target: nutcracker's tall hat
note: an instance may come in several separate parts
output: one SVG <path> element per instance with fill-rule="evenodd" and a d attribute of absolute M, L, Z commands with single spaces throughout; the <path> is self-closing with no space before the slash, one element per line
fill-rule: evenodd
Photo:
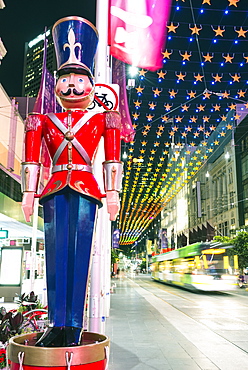
<path fill-rule="evenodd" d="M 98 42 L 98 31 L 92 23 L 83 18 L 75 16 L 68 16 L 57 21 L 54 25 L 52 31 L 57 61 L 58 75 L 59 76 L 69 73 L 87 74 L 91 79 L 93 76 L 94 58 Z"/>

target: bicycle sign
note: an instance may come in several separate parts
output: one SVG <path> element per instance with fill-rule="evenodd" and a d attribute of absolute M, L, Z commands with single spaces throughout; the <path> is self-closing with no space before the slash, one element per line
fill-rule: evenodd
<path fill-rule="evenodd" d="M 95 95 L 94 100 L 92 103 L 88 108 L 88 110 L 102 111 L 109 110 L 117 110 L 119 105 L 119 85 L 115 84 L 108 85 L 106 84 L 100 84 L 100 83 L 95 85 Z"/>

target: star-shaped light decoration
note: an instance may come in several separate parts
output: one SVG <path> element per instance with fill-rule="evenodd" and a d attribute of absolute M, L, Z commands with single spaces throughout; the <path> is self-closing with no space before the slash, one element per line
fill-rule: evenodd
<path fill-rule="evenodd" d="M 162 91 L 163 90 L 159 90 L 156 86 L 156 88 L 151 90 L 153 91 L 155 97 L 158 96 L 160 96 L 160 94 Z"/>
<path fill-rule="evenodd" d="M 237 7 L 237 3 L 241 0 L 228 0 L 229 2 L 229 6 L 233 6 L 232 5 L 236 7 Z"/>
<path fill-rule="evenodd" d="M 142 93 L 144 89 L 144 87 L 138 86 L 139 87 L 135 88 L 138 94 L 142 94 Z"/>
<path fill-rule="evenodd" d="M 179 23 L 178 25 L 174 25 L 172 21 L 170 24 L 171 25 L 167 25 L 168 30 L 168 34 L 169 32 L 173 32 L 176 33 L 176 29 L 179 27 Z"/>
<path fill-rule="evenodd" d="M 203 116 L 203 122 L 206 123 L 204 122 L 209 122 L 210 118 L 211 117 L 205 116 Z"/>
<path fill-rule="evenodd" d="M 138 71 L 140 77 L 143 76 L 141 77 L 145 77 L 145 76 L 147 72 L 148 71 L 146 71 L 143 69 L 142 69 Z"/>
<path fill-rule="evenodd" d="M 166 74 L 167 74 L 167 71 L 163 72 L 165 71 L 161 70 L 157 72 L 159 80 L 160 79 L 164 79 Z"/>
<path fill-rule="evenodd" d="M 199 31 L 203 30 L 202 29 L 202 26 L 201 26 L 198 28 L 195 24 L 194 27 L 189 27 L 189 28 L 192 32 L 191 31 L 191 35 L 195 34 L 199 35 Z"/>
<path fill-rule="evenodd" d="M 204 75 L 200 75 L 198 72 L 197 76 L 195 73 L 194 76 L 195 80 L 198 81 L 202 82 L 202 80 L 204 77 Z"/>
<path fill-rule="evenodd" d="M 175 119 L 176 122 L 182 122 L 183 118 L 184 117 L 178 116 L 176 116 Z"/>
<path fill-rule="evenodd" d="M 167 58 L 165 59 L 170 59 L 170 57 L 172 54 L 172 52 L 169 52 L 167 49 L 163 52 L 162 53 L 164 59 Z"/>
<path fill-rule="evenodd" d="M 239 82 L 240 78 L 241 78 L 240 74 L 234 73 L 236 74 L 232 75 L 229 73 L 229 74 L 232 78 L 234 83 L 235 82 Z"/>
<path fill-rule="evenodd" d="M 203 0 L 202 3 L 202 4 L 206 4 L 211 5 L 211 1 L 210 3 L 211 0 Z"/>
<path fill-rule="evenodd" d="M 196 91 L 192 91 L 192 89 L 189 93 L 187 90 L 187 93 L 192 100 L 193 97 L 194 99 L 196 95 Z"/>
<path fill-rule="evenodd" d="M 208 128 L 212 131 L 215 131 L 216 127 L 217 126 L 212 125 Z"/>
<path fill-rule="evenodd" d="M 156 103 L 152 102 L 147 104 L 149 105 L 149 109 L 154 110 L 157 105 Z"/>
<path fill-rule="evenodd" d="M 186 50 L 184 53 L 184 54 L 180 52 L 180 56 L 181 55 L 183 59 L 181 60 L 185 61 L 186 60 L 190 61 L 190 58 L 192 54 L 187 52 Z"/>
<path fill-rule="evenodd" d="M 243 30 L 242 25 L 239 30 L 238 30 L 234 28 L 236 30 L 234 31 L 238 33 L 238 37 L 242 37 L 246 38 L 246 34 L 248 31 L 248 30 Z"/>
<path fill-rule="evenodd" d="M 231 93 L 229 93 L 225 90 L 223 94 L 222 92 L 222 97 L 225 98 L 229 98 L 230 94 Z"/>
<path fill-rule="evenodd" d="M 232 130 L 233 126 L 231 124 L 227 124 L 226 127 L 228 130 Z"/>
<path fill-rule="evenodd" d="M 154 116 L 155 115 L 153 115 L 149 113 L 149 114 L 146 115 L 146 117 L 148 121 L 152 121 L 152 120 Z"/>
<path fill-rule="evenodd" d="M 219 25 L 217 29 L 214 29 L 212 25 L 212 28 L 215 33 L 215 36 L 222 36 L 223 38 L 223 33 L 225 32 L 225 28 L 221 29 Z"/>
<path fill-rule="evenodd" d="M 206 90 L 203 94 L 205 99 L 210 99 L 211 95 L 211 92 L 207 91 Z"/>
<path fill-rule="evenodd" d="M 228 52 L 226 56 L 223 54 L 222 55 L 225 60 L 225 63 L 232 63 L 232 61 L 234 58 L 234 56 L 231 56 Z"/>
<path fill-rule="evenodd" d="M 140 114 L 136 112 L 134 113 L 132 113 L 133 119 L 136 120 L 139 118 Z M 134 126 L 134 125 L 133 124 L 133 126 Z M 136 125 L 136 127 L 137 127 L 137 126 Z"/>
<path fill-rule="evenodd" d="M 166 111 L 170 111 L 171 107 L 172 109 L 173 104 L 165 103 L 164 106 L 165 107 Z"/>
<path fill-rule="evenodd" d="M 212 76 L 216 83 L 217 82 L 221 82 L 222 77 L 223 79 L 223 75 L 224 74 L 220 75 L 217 73 L 214 77 L 213 73 Z"/>
<path fill-rule="evenodd" d="M 169 93 L 171 98 L 175 98 L 178 92 L 179 91 L 175 91 L 173 88 L 172 90 L 168 90 Z"/>
<path fill-rule="evenodd" d="M 200 111 L 204 111 L 206 106 L 207 105 L 203 105 L 201 104 L 197 106 L 197 109 Z"/>
<path fill-rule="evenodd" d="M 236 104 L 232 103 L 228 106 L 231 110 L 235 110 L 236 108 Z"/>
<path fill-rule="evenodd" d="M 237 93 L 239 97 L 239 98 L 244 97 L 245 97 L 246 91 L 240 90 L 238 90 Z"/>
<path fill-rule="evenodd" d="M 193 116 L 191 117 L 190 118 L 190 122 L 195 123 L 196 123 L 198 118 L 194 116 Z"/>
<path fill-rule="evenodd" d="M 215 111 L 220 111 L 221 105 L 217 104 L 213 105 L 212 105 Z"/>
<path fill-rule="evenodd" d="M 190 105 L 184 104 L 181 106 L 183 112 L 184 111 L 188 111 L 188 110 L 190 107 Z"/>
<path fill-rule="evenodd" d="M 204 61 L 205 62 L 212 62 L 213 55 L 214 54 L 210 55 L 209 51 L 206 55 L 203 55 Z"/>
<path fill-rule="evenodd" d="M 142 103 L 142 101 L 137 101 L 139 100 L 135 101 L 134 100 L 135 107 L 138 108 L 139 108 Z"/>
<path fill-rule="evenodd" d="M 187 74 L 185 73 L 184 75 L 181 71 L 178 75 L 177 72 L 175 72 L 176 76 L 177 76 L 178 80 L 180 80 L 184 81 L 184 77 L 185 78 Z"/>
<path fill-rule="evenodd" d="M 239 120 L 241 116 L 242 115 L 236 114 L 235 113 L 234 118 L 235 120 Z"/>

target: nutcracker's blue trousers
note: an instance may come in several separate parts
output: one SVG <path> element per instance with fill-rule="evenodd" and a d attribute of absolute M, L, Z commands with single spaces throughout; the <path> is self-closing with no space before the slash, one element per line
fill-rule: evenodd
<path fill-rule="evenodd" d="M 92 241 L 93 237 L 96 214 L 96 204 L 67 187 L 60 192 L 47 198 L 43 198 L 44 223 L 45 239 L 45 246 L 48 304 L 48 316 L 51 325 L 58 327 L 66 326 L 71 327 L 82 328 L 83 324 L 83 316 L 87 290 Z"/>

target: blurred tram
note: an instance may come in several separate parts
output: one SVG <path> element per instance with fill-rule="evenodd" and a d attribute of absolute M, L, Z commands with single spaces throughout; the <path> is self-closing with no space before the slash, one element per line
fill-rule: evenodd
<path fill-rule="evenodd" d="M 204 243 L 196 243 L 165 253 L 157 255 L 153 257 L 153 262 L 151 266 L 151 275 L 154 280 L 186 288 L 191 290 L 208 291 L 226 291 L 235 289 L 237 286 L 238 264 L 238 259 L 236 255 L 231 258 L 227 255 L 226 249 L 234 247 L 223 244 L 211 242 Z"/>

